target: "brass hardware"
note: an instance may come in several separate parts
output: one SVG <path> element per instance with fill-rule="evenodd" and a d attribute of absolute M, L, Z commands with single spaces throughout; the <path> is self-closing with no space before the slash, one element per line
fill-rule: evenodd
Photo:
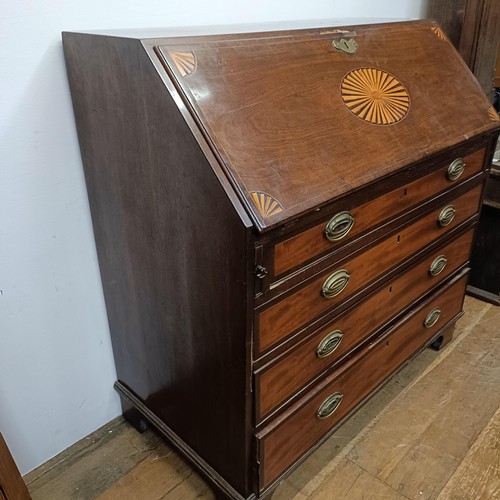
<path fill-rule="evenodd" d="M 348 211 L 343 211 L 333 216 L 327 224 L 325 230 L 325 235 L 328 240 L 332 242 L 338 241 L 346 236 L 352 228 L 354 224 L 355 220 L 354 216 Z"/>
<path fill-rule="evenodd" d="M 343 336 L 342 332 L 338 329 L 327 334 L 321 341 L 318 345 L 316 353 L 319 358 L 324 358 L 332 354 L 340 344 L 342 340 Z"/>
<path fill-rule="evenodd" d="M 424 325 L 426 328 L 430 328 L 434 326 L 436 324 L 440 317 L 441 313 L 441 309 L 437 308 L 433 308 L 427 315 L 424 321 Z"/>
<path fill-rule="evenodd" d="M 343 394 L 339 392 L 335 392 L 326 398 L 321 404 L 318 409 L 317 414 L 318 419 L 324 419 L 329 417 L 337 410 L 341 403 L 343 398 Z"/>
<path fill-rule="evenodd" d="M 267 276 L 268 272 L 267 268 L 261 265 L 257 265 L 256 268 L 255 273 L 256 271 L 256 276 L 261 279 L 265 278 Z"/>
<path fill-rule="evenodd" d="M 348 40 L 347 40 L 343 38 L 339 40 L 334 40 L 332 41 L 332 45 L 338 50 L 342 51 L 349 54 L 353 54 L 357 51 L 358 47 L 358 43 L 353 39 L 352 38 Z"/>
<path fill-rule="evenodd" d="M 344 269 L 341 269 L 331 274 L 325 281 L 322 287 L 322 291 L 321 292 L 322 296 L 328 299 L 332 298 L 340 294 L 344 290 L 348 283 L 350 278 L 350 275 L 348 271 Z"/>
<path fill-rule="evenodd" d="M 465 169 L 466 165 L 461 158 L 457 158 L 449 165 L 447 173 L 448 177 L 449 180 L 453 181 L 459 178 L 463 173 Z"/>
<path fill-rule="evenodd" d="M 444 227 L 450 224 L 453 220 L 455 216 L 456 212 L 455 208 L 451 205 L 449 205 L 444 208 L 443 208 L 438 217 L 439 226 Z"/>
<path fill-rule="evenodd" d="M 444 255 L 439 255 L 441 256 L 436 257 L 429 267 L 429 272 L 431 276 L 436 276 L 440 274 L 444 269 L 446 267 L 447 261 L 447 260 Z"/>

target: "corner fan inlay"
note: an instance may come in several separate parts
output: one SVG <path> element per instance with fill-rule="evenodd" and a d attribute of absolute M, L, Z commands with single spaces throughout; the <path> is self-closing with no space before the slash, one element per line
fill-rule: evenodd
<path fill-rule="evenodd" d="M 171 58 L 180 73 L 183 77 L 193 73 L 196 68 L 196 58 L 192 52 L 171 52 L 170 55 Z"/>
<path fill-rule="evenodd" d="M 266 193 L 257 191 L 254 191 L 250 193 L 253 201 L 259 211 L 263 217 L 268 217 L 279 213 L 283 211 L 283 207 L 280 202 L 270 195 Z"/>
<path fill-rule="evenodd" d="M 390 125 L 398 122 L 404 118 L 410 109 L 410 98 L 405 86 L 392 75 L 382 70 L 374 68 L 361 68 L 349 72 L 343 79 L 341 85 L 341 95 L 345 104 L 353 114 L 370 123 L 380 125 Z"/>
<path fill-rule="evenodd" d="M 432 30 L 441 40 L 446 41 L 447 39 L 446 35 L 445 34 L 441 28 L 437 26 L 436 26 L 432 28 Z"/>
<path fill-rule="evenodd" d="M 492 105 L 488 109 L 488 114 L 492 121 L 500 121 L 500 116 Z"/>

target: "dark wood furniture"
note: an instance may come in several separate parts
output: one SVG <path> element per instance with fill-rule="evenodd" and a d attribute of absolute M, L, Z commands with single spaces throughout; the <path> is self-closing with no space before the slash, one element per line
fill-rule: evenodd
<path fill-rule="evenodd" d="M 428 16 L 439 22 L 448 36 L 480 83 L 485 95 L 493 102 L 493 89 L 500 86 L 499 44 L 500 40 L 500 3 L 496 0 L 429 0 Z M 493 166 L 487 184 L 487 192 L 481 212 L 478 234 L 471 259 L 472 267 L 467 292 L 473 296 L 500 305 L 500 268 L 499 264 L 500 252 L 500 207 L 499 170 Z M 456 98 L 460 100 L 466 97 L 457 89 Z"/>
<path fill-rule="evenodd" d="M 468 294 L 500 306 L 500 168 L 492 166 L 486 186 L 478 229 L 477 238 L 475 242 L 471 260 L 471 265 L 473 270 L 467 290 Z"/>
<path fill-rule="evenodd" d="M 0 500 L 31 500 L 31 497 L 16 465 L 12 457 L 5 441 L 1 433 L 0 434 Z"/>
<path fill-rule="evenodd" d="M 493 87 L 498 89 L 499 87 L 500 89 L 500 50 L 499 50 L 496 57 L 495 66 L 495 72 L 493 82 Z"/>
<path fill-rule="evenodd" d="M 429 344 L 439 347 L 451 338 L 454 324 L 461 314 L 470 253 L 486 174 L 500 126 L 478 84 L 436 24 L 426 21 L 380 25 L 197 37 L 63 33 L 64 48 L 87 184 L 118 375 L 116 388 L 122 397 L 124 412 L 140 429 L 142 419 L 155 425 L 208 479 L 220 496 L 235 499 L 264 498 L 300 462 L 413 355 Z M 466 100 L 457 101 L 452 90 L 459 87 Z"/>
<path fill-rule="evenodd" d="M 492 101 L 493 95 L 493 84 L 500 37 L 500 2 L 496 0 L 429 0 L 427 16 L 438 22 L 478 80 L 488 98 Z M 457 99 L 461 98 L 460 88 L 457 88 Z"/>

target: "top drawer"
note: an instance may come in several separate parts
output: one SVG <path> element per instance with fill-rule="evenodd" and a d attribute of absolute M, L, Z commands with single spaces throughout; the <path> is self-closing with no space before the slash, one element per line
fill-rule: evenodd
<path fill-rule="evenodd" d="M 356 238 L 375 226 L 383 223 L 443 191 L 481 171 L 484 161 L 485 149 L 483 148 L 461 158 L 456 158 L 430 173 L 368 202 L 354 207 L 350 207 L 347 199 L 345 208 L 311 228 L 276 244 L 274 248 L 274 276 L 278 278 L 323 254 L 327 253 Z"/>

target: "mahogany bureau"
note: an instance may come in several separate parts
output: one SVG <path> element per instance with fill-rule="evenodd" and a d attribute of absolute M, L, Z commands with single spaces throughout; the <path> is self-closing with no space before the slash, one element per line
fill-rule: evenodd
<path fill-rule="evenodd" d="M 110 328 L 124 413 L 138 427 L 149 421 L 202 472 L 220 497 L 238 499 L 269 497 L 281 480 L 408 360 L 427 345 L 442 346 L 451 338 L 454 323 L 461 315 L 469 261 L 483 188 L 500 124 L 474 78 L 438 26 L 428 20 L 380 25 L 195 37 L 84 33 L 63 33 L 64 49 L 92 215 Z"/>

